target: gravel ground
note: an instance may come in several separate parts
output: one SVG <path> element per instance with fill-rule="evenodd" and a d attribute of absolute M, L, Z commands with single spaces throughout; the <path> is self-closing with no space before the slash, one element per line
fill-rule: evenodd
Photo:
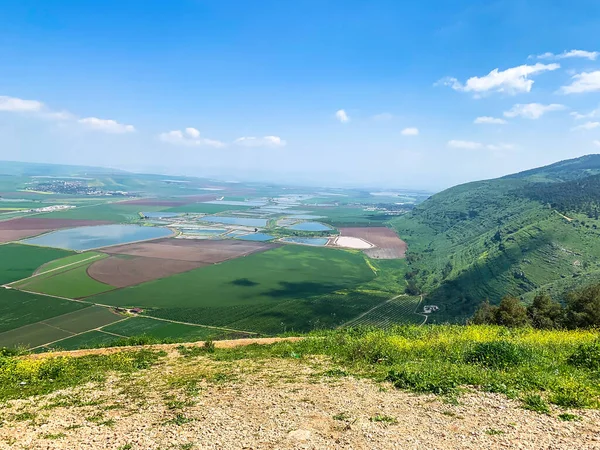
<path fill-rule="evenodd" d="M 396 390 L 390 385 L 352 378 L 326 376 L 336 372 L 324 360 L 302 361 L 281 360 L 217 362 L 204 358 L 182 358 L 172 351 L 158 367 L 121 378 L 113 376 L 101 384 L 92 384 L 34 399 L 14 401 L 4 405 L 0 413 L 0 449 L 345 449 L 478 449 L 509 448 L 532 449 L 600 449 L 600 410 L 573 411 L 581 420 L 565 422 L 556 418 L 561 411 L 556 410 L 549 416 L 521 409 L 519 404 L 500 395 L 471 392 L 460 397 L 455 405 L 438 397 L 412 394 Z"/>

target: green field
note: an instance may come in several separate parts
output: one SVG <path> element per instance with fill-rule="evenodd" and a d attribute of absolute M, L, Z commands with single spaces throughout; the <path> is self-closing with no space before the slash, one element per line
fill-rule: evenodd
<path fill-rule="evenodd" d="M 414 324 L 418 325 L 424 322 L 425 316 L 415 313 L 421 302 L 420 297 L 403 296 L 395 299 L 392 299 L 378 306 L 364 315 L 350 321 L 347 325 L 351 327 L 364 326 L 373 326 L 385 328 L 396 325 L 405 324 Z"/>
<path fill-rule="evenodd" d="M 335 291 L 353 288 L 376 277 L 361 253 L 322 248 L 312 248 L 300 246 L 285 246 L 267 252 L 233 260 L 93 297 L 94 302 L 118 306 L 137 306 L 149 309 L 148 314 L 164 318 L 207 325 L 226 326 L 243 321 L 245 331 L 266 331 L 261 323 L 268 317 L 270 333 L 274 322 L 279 330 L 289 324 L 292 329 L 300 318 L 310 317 L 313 321 L 330 319 L 334 314 L 345 315 L 348 304 L 341 302 L 316 300 Z M 368 309 L 372 303 L 367 298 L 358 310 Z"/>
<path fill-rule="evenodd" d="M 95 306 L 88 307 L 84 304 L 82 309 L 77 310 L 65 313 L 58 316 L 41 320 L 0 334 L 0 347 L 8 347 L 19 346 L 36 347 L 66 338 L 125 319 L 125 317 L 117 314 L 106 308 Z M 69 302 L 76 305 L 81 305 L 74 302 Z M 50 300 L 56 299 L 48 298 Z"/>
<path fill-rule="evenodd" d="M 83 298 L 116 289 L 115 287 L 97 281 L 87 275 L 87 270 L 90 264 L 102 258 L 98 258 L 93 260 L 85 262 L 80 265 L 71 266 L 64 269 L 60 269 L 52 272 L 47 272 L 35 277 L 16 284 L 15 286 L 21 289 L 28 291 L 69 298 Z"/>
<path fill-rule="evenodd" d="M 63 339 L 48 346 L 47 348 L 55 350 L 76 350 L 80 348 L 91 348 L 103 344 L 107 344 L 116 340 L 120 338 L 119 337 L 96 330 L 92 330 L 81 334 Z"/>
<path fill-rule="evenodd" d="M 0 284 L 6 284 L 31 276 L 38 267 L 50 261 L 70 255 L 74 254 L 73 252 L 57 249 L 18 244 L 8 244 L 4 245 L 0 245 Z"/>
<path fill-rule="evenodd" d="M 0 333 L 54 317 L 67 313 L 76 311 L 87 307 L 90 305 L 39 295 L 31 294 L 14 290 L 9 290 L 0 288 Z M 2 340 L 0 336 L 0 348 L 2 345 Z"/>
<path fill-rule="evenodd" d="M 312 214 L 326 217 L 318 220 L 336 227 L 369 226 L 384 226 L 384 222 L 389 221 L 391 217 L 376 211 L 366 211 L 360 207 L 317 207 L 311 206 Z"/>
<path fill-rule="evenodd" d="M 124 321 L 107 326 L 101 330 L 127 337 L 146 335 L 161 339 L 168 338 L 178 341 L 194 341 L 208 339 L 214 339 L 227 334 L 220 330 L 196 326 L 173 323 L 149 318 L 139 317 L 133 317 Z"/>
<path fill-rule="evenodd" d="M 72 267 L 83 261 L 93 257 L 97 257 L 98 259 L 105 256 L 104 254 L 97 252 L 92 251 L 88 251 L 88 252 L 72 254 L 72 255 L 51 261 L 39 267 L 35 272 L 37 274 L 42 274 L 46 272 L 72 264 L 71 268 Z"/>
<path fill-rule="evenodd" d="M 161 211 L 167 209 L 166 207 L 135 205 L 110 203 L 91 206 L 84 206 L 62 211 L 48 213 L 36 216 L 42 218 L 77 219 L 86 220 L 98 220 L 122 223 L 138 222 L 140 219 L 139 212 L 146 212 Z"/>

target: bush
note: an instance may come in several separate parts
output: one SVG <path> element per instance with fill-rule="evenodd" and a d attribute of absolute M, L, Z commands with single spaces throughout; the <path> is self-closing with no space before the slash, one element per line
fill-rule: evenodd
<path fill-rule="evenodd" d="M 472 317 L 470 321 L 472 324 L 479 325 L 489 324 L 490 325 L 500 325 L 508 327 L 521 327 L 530 325 L 530 321 L 525 307 L 517 298 L 511 297 L 504 297 L 498 306 L 491 305 L 487 300 L 481 304 Z"/>
<path fill-rule="evenodd" d="M 538 394 L 531 394 L 526 396 L 523 400 L 523 407 L 529 410 L 534 411 L 545 414 L 549 414 L 550 410 L 548 405 L 544 399 Z"/>
<path fill-rule="evenodd" d="M 544 293 L 544 294 L 537 294 L 532 303 L 527 309 L 527 313 L 533 327 L 540 329 L 548 329 L 561 328 L 564 320 L 564 311 L 560 303 L 553 300 L 549 295 Z"/>
<path fill-rule="evenodd" d="M 415 371 L 405 368 L 398 369 L 389 371 L 385 381 L 391 381 L 396 388 L 410 390 L 414 392 L 429 393 L 440 395 L 446 395 L 455 394 L 462 383 L 449 373 L 442 371 L 433 371 L 426 373 L 419 371 Z"/>
<path fill-rule="evenodd" d="M 575 351 L 568 359 L 568 363 L 576 367 L 581 367 L 593 370 L 600 370 L 600 340 L 595 341 L 595 342 L 579 345 Z"/>
<path fill-rule="evenodd" d="M 465 362 L 478 364 L 489 368 L 502 369 L 518 366 L 524 363 L 531 355 L 524 347 L 507 341 L 496 341 L 492 342 L 485 342 L 476 344 L 474 348 L 466 355 Z"/>
<path fill-rule="evenodd" d="M 566 323 L 567 327 L 574 329 L 579 328 L 600 327 L 600 283 L 576 292 L 572 292 L 567 296 Z"/>

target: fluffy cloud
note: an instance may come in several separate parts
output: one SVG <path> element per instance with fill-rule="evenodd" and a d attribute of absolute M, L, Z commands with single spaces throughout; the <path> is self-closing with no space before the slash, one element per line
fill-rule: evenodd
<path fill-rule="evenodd" d="M 471 92 L 477 95 L 493 92 L 500 92 L 512 95 L 523 92 L 530 92 L 534 81 L 529 78 L 533 75 L 548 71 L 552 71 L 561 67 L 557 63 L 547 64 L 537 63 L 533 65 L 523 65 L 501 71 L 497 68 L 493 70 L 487 75 L 480 77 L 472 77 L 467 80 L 465 84 L 460 83 L 456 78 L 448 78 L 441 80 L 442 84 L 452 87 L 455 90 L 465 92 Z"/>
<path fill-rule="evenodd" d="M 574 118 L 578 120 L 583 119 L 588 119 L 598 117 L 600 117 L 600 108 L 596 109 L 591 111 L 591 112 L 584 114 L 577 112 L 571 112 L 570 115 L 574 117 Z"/>
<path fill-rule="evenodd" d="M 380 121 L 387 121 L 393 119 L 393 115 L 390 113 L 385 112 L 383 113 L 377 114 L 373 116 L 373 120 Z"/>
<path fill-rule="evenodd" d="M 109 119 L 100 119 L 95 117 L 81 118 L 77 122 L 81 124 L 85 127 L 91 130 L 101 131 L 106 133 L 119 134 L 134 132 L 135 128 L 131 125 L 122 124 L 116 121 Z"/>
<path fill-rule="evenodd" d="M 575 50 L 571 50 L 558 54 L 554 54 L 550 52 L 545 53 L 537 56 L 538 59 L 555 59 L 578 58 L 585 58 L 591 60 L 596 60 L 600 53 L 600 52 L 594 51 Z"/>
<path fill-rule="evenodd" d="M 596 146 L 600 147 L 600 140 L 594 140 L 593 142 Z"/>
<path fill-rule="evenodd" d="M 219 148 L 226 146 L 223 142 L 219 141 L 200 137 L 200 133 L 197 129 L 190 127 L 184 129 L 183 131 L 177 130 L 161 133 L 158 138 L 163 142 L 175 145 L 188 146 L 209 146 Z"/>
<path fill-rule="evenodd" d="M 288 143 L 277 136 L 265 136 L 263 137 L 241 137 L 235 140 L 234 144 L 241 146 L 250 147 L 269 147 L 273 148 L 280 147 L 284 147 Z"/>
<path fill-rule="evenodd" d="M 0 96 L 0 111 L 17 112 L 39 112 L 44 108 L 44 104 L 38 101 L 32 100 L 26 100 L 18 98 L 5 96 Z"/>
<path fill-rule="evenodd" d="M 482 117 L 477 117 L 474 121 L 475 124 L 506 124 L 507 122 L 506 120 L 499 118 L 492 117 L 488 116 L 480 116 Z"/>
<path fill-rule="evenodd" d="M 478 142 L 458 140 L 450 140 L 447 144 L 449 148 L 472 150 L 483 149 L 487 149 L 493 151 L 497 151 L 510 150 L 514 149 L 514 145 L 510 144 L 503 143 L 497 144 L 485 144 Z"/>
<path fill-rule="evenodd" d="M 403 129 L 401 132 L 402 135 L 407 136 L 414 136 L 419 135 L 419 131 L 418 128 L 414 127 L 410 127 Z"/>
<path fill-rule="evenodd" d="M 484 146 L 482 143 L 469 141 L 457 140 L 450 140 L 447 145 L 451 148 L 462 149 L 467 149 L 471 150 L 483 148 Z"/>
<path fill-rule="evenodd" d="M 589 92 L 600 91 L 600 71 L 595 71 L 591 72 L 585 72 L 578 74 L 572 75 L 572 83 L 566 86 L 562 86 L 559 90 L 559 92 L 564 94 L 583 93 Z"/>
<path fill-rule="evenodd" d="M 336 119 L 343 123 L 350 121 L 350 117 L 349 117 L 344 109 L 339 109 L 335 114 Z"/>
<path fill-rule="evenodd" d="M 566 108 L 564 105 L 558 104 L 553 104 L 545 105 L 538 103 L 530 103 L 528 104 L 516 104 L 508 111 L 504 112 L 504 116 L 509 118 L 520 117 L 531 119 L 538 119 L 547 112 L 563 110 Z"/>
<path fill-rule="evenodd" d="M 572 128 L 573 131 L 584 130 L 591 130 L 600 127 L 600 122 L 595 122 L 589 121 L 583 124 Z"/>

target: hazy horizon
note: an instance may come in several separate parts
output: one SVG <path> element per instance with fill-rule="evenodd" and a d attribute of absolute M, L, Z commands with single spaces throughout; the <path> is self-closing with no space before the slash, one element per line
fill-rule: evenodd
<path fill-rule="evenodd" d="M 183 0 L 172 4 L 159 1 L 51 2 L 32 0 L 6 4 L 0 23 L 0 57 L 6 62 L 0 76 L 0 160 L 114 167 L 135 172 L 307 185 L 397 188 L 437 191 L 464 182 L 497 177 L 600 151 L 600 44 L 589 40 L 600 27 L 600 4 L 591 0 L 570 4 L 551 4 L 538 0 L 499 0 L 482 5 L 468 0 L 455 2 L 341 1 L 321 2 L 310 0 L 293 3 L 265 0 L 259 2 Z"/>

